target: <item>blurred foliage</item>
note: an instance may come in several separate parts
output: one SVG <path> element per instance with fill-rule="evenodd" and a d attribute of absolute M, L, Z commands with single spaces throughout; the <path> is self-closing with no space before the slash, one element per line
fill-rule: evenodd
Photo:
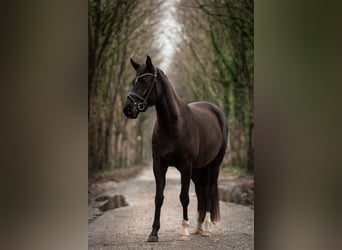
<path fill-rule="evenodd" d="M 161 0 L 90 0 L 88 5 L 88 130 L 89 174 L 139 163 L 150 154 L 150 131 L 154 123 L 149 122 L 153 109 L 135 120 L 125 119 L 122 110 L 134 71 L 129 64 L 130 56 L 142 63 L 146 54 L 152 55 L 155 65 L 160 62 L 163 48 L 158 42 L 161 20 L 165 6 Z M 254 124 L 253 119 L 254 51 L 254 3 L 250 0 L 181 0 L 177 2 L 175 15 L 181 27 L 180 40 L 177 46 L 167 73 L 176 88 L 182 88 L 177 92 L 186 102 L 203 100 L 212 102 L 223 108 L 228 119 L 229 129 L 228 153 L 223 165 L 238 166 L 249 171 L 253 170 L 253 134 Z M 164 30 L 172 38 L 171 30 Z"/>
<path fill-rule="evenodd" d="M 142 118 L 135 121 L 129 121 L 123 116 L 122 109 L 134 72 L 129 65 L 129 58 L 137 55 L 156 54 L 156 49 L 152 50 L 154 28 L 159 19 L 157 10 L 160 4 L 158 0 L 90 0 L 88 4 L 88 161 L 89 175 L 102 171 L 114 168 L 123 167 L 141 161 L 146 153 L 143 131 L 146 119 Z"/>

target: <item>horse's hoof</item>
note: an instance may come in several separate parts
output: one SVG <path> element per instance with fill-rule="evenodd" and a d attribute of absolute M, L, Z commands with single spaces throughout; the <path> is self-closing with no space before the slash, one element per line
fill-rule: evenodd
<path fill-rule="evenodd" d="M 191 239 L 190 238 L 189 235 L 182 235 L 181 237 L 180 235 L 180 240 L 182 241 L 186 241 Z"/>
<path fill-rule="evenodd" d="M 206 237 L 210 237 L 211 236 L 210 232 L 204 231 L 202 232 L 202 236 Z"/>
<path fill-rule="evenodd" d="M 154 235 L 150 235 L 147 241 L 148 242 L 158 242 L 158 236 Z"/>

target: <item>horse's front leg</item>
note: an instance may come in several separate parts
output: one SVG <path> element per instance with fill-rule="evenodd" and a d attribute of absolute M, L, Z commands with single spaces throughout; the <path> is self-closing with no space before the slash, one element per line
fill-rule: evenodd
<path fill-rule="evenodd" d="M 160 213 L 164 198 L 164 194 L 165 182 L 167 167 L 160 165 L 162 164 L 156 163 L 154 160 L 153 165 L 153 170 L 155 178 L 156 187 L 155 202 L 155 208 L 154 219 L 152 227 L 152 231 L 148 239 L 148 242 L 158 242 L 158 233 L 160 226 Z"/>
<path fill-rule="evenodd" d="M 189 240 L 189 224 L 188 215 L 189 195 L 189 190 L 191 175 L 191 164 L 187 165 L 186 165 L 181 168 L 181 188 L 180 199 L 183 209 L 183 222 L 182 220 L 183 233 L 180 239 L 183 240 Z"/>

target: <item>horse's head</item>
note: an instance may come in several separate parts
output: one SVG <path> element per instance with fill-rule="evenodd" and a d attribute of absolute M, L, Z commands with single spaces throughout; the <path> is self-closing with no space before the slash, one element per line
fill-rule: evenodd
<path fill-rule="evenodd" d="M 131 57 L 130 61 L 133 67 L 136 71 L 136 76 L 132 82 L 132 89 L 128 94 L 126 102 L 123 108 L 123 111 L 126 117 L 133 119 L 137 118 L 137 117 L 140 112 L 145 112 L 148 107 L 154 105 L 156 100 L 155 91 L 155 86 L 157 82 L 157 70 L 152 63 L 151 59 L 148 55 L 147 57 L 145 65 L 141 65 L 134 61 Z"/>

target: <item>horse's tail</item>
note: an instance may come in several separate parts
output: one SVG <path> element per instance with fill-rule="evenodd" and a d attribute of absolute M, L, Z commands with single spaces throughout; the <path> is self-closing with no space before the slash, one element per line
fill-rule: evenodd
<path fill-rule="evenodd" d="M 211 173 L 209 173 L 209 178 L 212 178 L 209 184 L 213 185 L 212 186 L 211 188 L 213 189 L 212 192 L 211 217 L 211 221 L 215 222 L 220 220 L 219 198 L 218 185 L 218 177 L 221 163 L 225 154 L 226 148 L 226 144 L 223 144 L 221 148 L 213 163 L 212 162 L 213 165 L 207 170 Z"/>
<path fill-rule="evenodd" d="M 212 222 L 216 222 L 220 220 L 220 215 L 219 200 L 218 187 L 217 180 L 216 182 L 213 188 L 214 188 L 212 200 L 211 211 L 210 215 L 211 219 Z"/>
<path fill-rule="evenodd" d="M 227 120 L 224 113 L 221 109 L 215 107 L 214 111 L 218 118 L 222 131 L 223 135 L 223 139 L 220 150 L 218 154 L 212 163 L 210 165 L 212 166 L 207 170 L 210 171 L 209 175 L 209 179 L 211 175 L 211 178 L 210 183 L 213 185 L 211 210 L 211 221 L 215 222 L 220 220 L 219 198 L 218 187 L 218 177 L 221 163 L 224 157 L 226 151 L 228 138 L 228 125 Z"/>

